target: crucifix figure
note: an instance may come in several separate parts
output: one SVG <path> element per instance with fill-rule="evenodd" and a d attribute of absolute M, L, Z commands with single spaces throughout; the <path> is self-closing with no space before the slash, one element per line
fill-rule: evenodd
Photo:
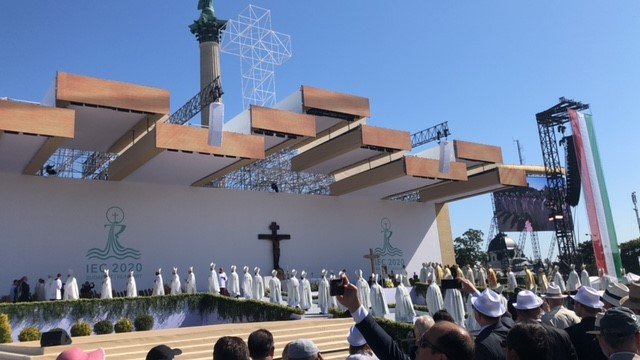
<path fill-rule="evenodd" d="M 272 232 L 269 234 L 259 234 L 257 239 L 267 240 L 271 240 L 273 248 L 273 255 L 274 269 L 280 271 L 281 269 L 279 263 L 281 250 L 280 252 L 280 240 L 288 240 L 292 237 L 288 234 L 278 234 L 277 232 L 280 228 L 276 222 L 271 222 L 269 228 Z"/>
<path fill-rule="evenodd" d="M 371 264 L 371 273 L 373 274 L 377 273 L 375 271 L 375 262 L 380 256 L 376 254 L 375 255 L 373 251 L 370 247 L 369 252 L 369 254 L 362 256 L 365 258 L 370 260 Z"/>

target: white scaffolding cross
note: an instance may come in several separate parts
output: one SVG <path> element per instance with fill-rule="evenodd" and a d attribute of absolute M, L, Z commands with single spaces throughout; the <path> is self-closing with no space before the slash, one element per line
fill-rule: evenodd
<path fill-rule="evenodd" d="M 276 32 L 271 29 L 271 17 L 270 10 L 251 5 L 241 12 L 237 20 L 229 20 L 225 28 L 221 33 L 221 52 L 238 56 L 241 61 L 241 79 L 243 102 L 243 108 L 247 108 L 252 104 L 263 106 L 273 106 L 276 100 L 274 70 L 276 65 L 281 65 L 292 56 L 291 47 L 291 39 L 289 35 Z"/>

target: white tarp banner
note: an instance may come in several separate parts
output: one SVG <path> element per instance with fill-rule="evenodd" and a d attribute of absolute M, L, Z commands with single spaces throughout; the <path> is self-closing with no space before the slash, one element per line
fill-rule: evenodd
<path fill-rule="evenodd" d="M 440 163 L 439 164 L 439 170 L 441 173 L 445 173 L 445 174 L 450 172 L 451 152 L 451 147 L 447 141 L 442 141 L 439 145 L 440 150 L 439 159 Z"/>
<path fill-rule="evenodd" d="M 218 147 L 222 146 L 222 133 L 224 118 L 224 104 L 221 102 L 214 102 L 209 105 L 209 130 L 208 145 Z"/>

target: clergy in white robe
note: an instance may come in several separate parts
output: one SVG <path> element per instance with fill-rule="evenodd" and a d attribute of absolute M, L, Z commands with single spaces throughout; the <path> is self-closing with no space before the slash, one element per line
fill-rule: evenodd
<path fill-rule="evenodd" d="M 358 269 L 355 272 L 357 278 L 356 285 L 358 291 L 357 295 L 360 302 L 363 307 L 368 310 L 371 306 L 370 295 L 370 288 L 368 283 L 362 276 L 362 270 Z"/>
<path fill-rule="evenodd" d="M 508 267 L 507 274 L 507 289 L 512 293 L 517 286 L 517 281 L 514 272 L 513 272 L 511 267 Z"/>
<path fill-rule="evenodd" d="M 387 314 L 389 314 L 389 310 L 384 294 L 383 289 L 378 282 L 378 275 L 374 273 L 374 281 L 370 289 L 371 312 L 372 316 L 377 317 L 383 317 Z"/>
<path fill-rule="evenodd" d="M 444 307 L 454 320 L 455 323 L 462 327 L 464 327 L 465 314 L 464 303 L 461 293 L 459 289 L 446 289 L 445 293 L 444 302 Z M 449 279 L 453 279 L 450 276 Z"/>
<path fill-rule="evenodd" d="M 45 283 L 44 279 L 39 279 L 35 286 L 34 296 L 36 301 L 42 301 L 47 300 L 45 293 Z"/>
<path fill-rule="evenodd" d="M 435 268 L 430 264 L 429 265 L 427 268 L 428 273 L 427 276 L 427 283 L 437 283 L 437 276 Z"/>
<path fill-rule="evenodd" d="M 57 276 L 55 280 L 54 281 L 55 299 L 57 300 L 61 300 L 62 298 L 62 287 L 61 274 L 57 274 Z"/>
<path fill-rule="evenodd" d="M 299 286 L 300 292 L 300 307 L 306 311 L 311 308 L 312 302 L 312 296 L 310 283 L 306 276 L 308 274 L 303 270 L 301 273 L 300 288 Z"/>
<path fill-rule="evenodd" d="M 560 286 L 561 293 L 563 293 L 567 291 L 566 285 L 561 273 L 560 272 L 559 267 L 557 264 L 554 268 L 554 273 L 552 278 L 552 282 L 554 282 L 559 288 Z"/>
<path fill-rule="evenodd" d="M 109 275 L 109 271 L 108 269 L 104 269 L 103 271 L 104 273 L 101 290 L 101 298 L 104 299 L 111 299 L 112 297 L 112 290 L 111 279 Z"/>
<path fill-rule="evenodd" d="M 396 303 L 395 316 L 395 320 L 400 322 L 413 323 L 414 318 L 416 314 L 409 292 L 403 281 L 401 274 L 396 275 L 396 279 L 398 282 L 398 286 L 396 289 L 395 297 Z"/>
<path fill-rule="evenodd" d="M 300 298 L 299 281 L 296 276 L 297 272 L 294 268 L 291 272 L 291 276 L 288 282 L 288 305 L 292 307 L 300 307 Z"/>
<path fill-rule="evenodd" d="M 69 268 L 67 280 L 64 286 L 64 299 L 67 300 L 75 300 L 79 298 L 79 291 L 76 278 L 73 274 L 73 271 Z"/>
<path fill-rule="evenodd" d="M 255 266 L 254 271 L 253 287 L 252 292 L 253 298 L 256 300 L 261 300 L 264 296 L 265 292 L 264 285 L 264 281 L 261 275 L 260 274 L 260 268 Z"/>
<path fill-rule="evenodd" d="M 428 270 L 427 263 L 422 263 L 422 268 L 420 269 L 419 280 L 422 283 L 427 283 L 428 274 Z"/>
<path fill-rule="evenodd" d="M 472 303 L 472 296 L 468 296 L 466 304 L 466 310 L 468 315 L 465 321 L 465 327 L 468 331 L 472 333 L 477 333 L 480 329 L 481 331 L 481 327 L 476 320 Z"/>
<path fill-rule="evenodd" d="M 270 293 L 269 294 L 270 302 L 275 304 L 279 304 L 282 302 L 281 289 L 281 283 L 277 276 L 277 272 L 274 268 L 274 270 L 272 270 L 272 276 L 269 282 Z"/>
<path fill-rule="evenodd" d="M 474 271 L 471 265 L 469 263 L 466 267 L 465 274 L 464 274 L 466 279 L 470 280 L 474 285 L 475 283 L 475 278 Z"/>
<path fill-rule="evenodd" d="M 586 286 L 591 287 L 591 283 L 589 275 L 586 269 L 586 265 L 584 263 L 581 268 L 582 268 L 580 275 L 580 281 L 582 285 L 582 286 Z"/>
<path fill-rule="evenodd" d="M 330 306 L 330 302 L 329 283 L 326 276 L 327 272 L 325 269 L 322 269 L 321 274 L 321 278 L 318 287 L 318 305 L 320 309 L 320 314 L 327 314 Z"/>
<path fill-rule="evenodd" d="M 136 282 L 134 274 L 134 271 L 130 271 L 129 275 L 128 276 L 127 290 L 126 295 L 128 297 L 137 297 L 138 295 Z"/>
<path fill-rule="evenodd" d="M 487 286 L 487 275 L 483 266 L 481 264 L 478 269 L 478 278 L 477 276 L 478 283 L 478 287 L 482 288 L 486 288 Z"/>
<path fill-rule="evenodd" d="M 218 281 L 218 276 L 216 272 L 216 264 L 212 262 L 210 265 L 210 271 L 208 277 L 208 292 L 212 294 L 216 294 L 216 295 L 220 293 L 220 289 Z"/>
<path fill-rule="evenodd" d="M 543 268 L 542 267 L 538 269 L 537 280 L 537 288 L 538 292 L 542 294 L 546 293 L 548 288 L 549 284 L 546 274 Z"/>
<path fill-rule="evenodd" d="M 155 277 L 153 286 L 152 295 L 157 295 L 155 296 L 161 295 L 165 295 L 163 280 L 161 272 L 161 268 L 158 268 L 155 274 Z"/>
<path fill-rule="evenodd" d="M 170 289 L 170 294 L 173 295 L 179 294 L 182 292 L 181 287 L 181 282 L 178 275 L 176 266 L 175 268 L 174 266 L 172 273 L 172 279 Z"/>
<path fill-rule="evenodd" d="M 55 285 L 53 277 L 50 275 L 48 275 L 48 279 L 46 281 L 44 286 L 45 288 L 45 296 L 46 300 L 55 300 L 56 293 L 55 292 Z"/>
<path fill-rule="evenodd" d="M 429 286 L 427 289 L 426 300 L 428 312 L 432 316 L 438 311 L 442 310 L 444 307 L 444 302 L 442 297 L 441 290 L 437 283 L 434 281 L 429 284 Z"/>
<path fill-rule="evenodd" d="M 249 272 L 249 267 L 244 265 L 243 270 L 243 277 L 241 287 L 242 292 L 242 296 L 247 299 L 253 298 L 253 294 L 252 296 L 253 290 L 253 279 L 250 273 Z"/>
<path fill-rule="evenodd" d="M 579 276 L 576 270 L 575 269 L 575 265 L 571 263 L 570 268 L 571 270 L 568 277 L 566 285 L 569 292 L 572 293 L 578 290 L 581 286 L 581 284 Z"/>
<path fill-rule="evenodd" d="M 239 276 L 236 271 L 236 266 L 232 264 L 231 268 L 231 272 L 230 276 L 228 280 L 227 289 L 229 293 L 229 296 L 235 298 L 240 296 L 240 285 Z"/>
<path fill-rule="evenodd" d="M 185 293 L 190 294 L 196 294 L 197 292 L 197 288 L 195 275 L 193 269 L 193 267 L 189 267 L 188 271 L 188 275 L 185 282 L 186 282 L 185 287 Z"/>

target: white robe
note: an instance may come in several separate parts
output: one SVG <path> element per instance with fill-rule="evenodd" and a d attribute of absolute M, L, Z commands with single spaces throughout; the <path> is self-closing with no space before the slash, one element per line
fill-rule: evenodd
<path fill-rule="evenodd" d="M 243 275 L 242 286 L 242 296 L 245 298 L 249 299 L 253 297 L 253 289 L 252 291 L 253 284 L 253 280 L 251 275 L 247 272 L 246 271 Z"/>
<path fill-rule="evenodd" d="M 197 292 L 197 288 L 195 275 L 193 272 L 189 273 L 186 280 L 185 289 L 185 293 L 190 294 L 196 294 Z"/>
<path fill-rule="evenodd" d="M 577 291 L 580 286 L 581 288 L 581 283 L 579 277 L 575 269 L 570 272 L 567 282 L 567 288 L 568 292 Z"/>
<path fill-rule="evenodd" d="M 208 278 L 208 292 L 212 294 L 218 294 L 220 293 L 220 289 L 218 281 L 218 276 L 215 269 L 211 270 L 209 275 Z"/>
<path fill-rule="evenodd" d="M 294 276 L 288 280 L 288 305 L 292 307 L 299 307 L 300 305 L 300 299 L 299 280 Z"/>
<path fill-rule="evenodd" d="M 239 277 L 236 271 L 234 269 L 231 274 L 229 279 L 227 289 L 231 297 L 236 297 L 240 296 L 240 288 Z"/>
<path fill-rule="evenodd" d="M 554 275 L 552 280 L 560 289 L 563 294 L 566 290 L 566 286 L 561 274 L 560 273 L 558 270 Z"/>
<path fill-rule="evenodd" d="M 136 282 L 134 276 L 129 276 L 128 279 L 126 296 L 129 297 L 137 297 L 138 295 Z"/>
<path fill-rule="evenodd" d="M 487 286 L 486 270 L 482 267 L 480 267 L 478 271 L 478 286 L 482 288 L 488 287 Z"/>
<path fill-rule="evenodd" d="M 37 282 L 35 286 L 35 290 L 34 292 L 36 301 L 43 301 L 48 299 L 46 299 L 45 290 L 45 283 L 43 283 Z"/>
<path fill-rule="evenodd" d="M 359 277 L 356 284 L 358 292 L 357 291 L 358 298 L 361 304 L 364 308 L 368 310 L 369 309 L 371 305 L 370 294 L 370 288 L 367 281 L 362 277 Z"/>
<path fill-rule="evenodd" d="M 75 300 L 79 298 L 79 292 L 76 278 L 73 276 L 69 276 L 71 277 L 68 277 L 64 287 L 64 299 L 67 300 Z"/>
<path fill-rule="evenodd" d="M 402 282 L 401 282 L 396 289 L 395 297 L 396 303 L 395 316 L 395 320 L 399 322 L 413 323 L 413 320 L 416 314 L 411 298 L 407 289 Z"/>
<path fill-rule="evenodd" d="M 580 281 L 582 285 L 582 286 L 586 286 L 591 287 L 591 283 L 589 275 L 585 268 L 581 272 L 580 277 Z"/>
<path fill-rule="evenodd" d="M 509 271 L 507 275 L 507 288 L 509 291 L 513 291 L 517 286 L 517 281 L 514 273 L 512 272 L 514 271 Z"/>
<path fill-rule="evenodd" d="M 162 275 L 158 274 L 154 280 L 152 295 L 165 295 L 163 280 Z"/>
<path fill-rule="evenodd" d="M 444 304 L 440 288 L 436 282 L 432 282 L 430 286 L 428 287 L 426 297 L 427 308 L 430 315 L 433 316 L 436 312 L 441 310 L 444 308 Z"/>
<path fill-rule="evenodd" d="M 56 294 L 55 291 L 55 283 L 54 279 L 50 278 L 45 281 L 45 286 L 44 284 L 45 290 L 45 300 L 51 300 L 55 299 Z"/>
<path fill-rule="evenodd" d="M 307 310 L 311 308 L 312 302 L 312 296 L 310 283 L 306 277 L 301 279 L 300 294 L 300 305 L 302 309 Z"/>
<path fill-rule="evenodd" d="M 330 306 L 331 299 L 329 292 L 329 283 L 325 275 L 323 275 L 319 283 L 318 288 L 318 305 L 322 314 L 327 314 Z"/>
<path fill-rule="evenodd" d="M 405 268 L 404 270 L 403 268 L 402 273 L 402 282 L 405 286 L 406 287 L 411 287 L 411 285 L 409 281 L 408 273 Z"/>
<path fill-rule="evenodd" d="M 252 295 L 253 293 L 253 298 L 257 300 L 262 300 L 265 294 L 264 283 L 262 276 L 260 274 L 256 274 L 254 277 L 253 284 L 253 288 Z"/>
<path fill-rule="evenodd" d="M 444 303 L 444 307 L 449 313 L 453 318 L 455 323 L 462 327 L 464 327 L 465 314 L 464 303 L 460 290 L 456 289 L 447 289 L 445 293 Z"/>
<path fill-rule="evenodd" d="M 371 311 L 372 316 L 379 317 L 384 317 L 384 315 L 389 314 L 389 311 L 382 287 L 376 282 L 371 285 L 370 291 Z"/>
<path fill-rule="evenodd" d="M 427 282 L 428 276 L 428 268 L 423 266 L 420 270 L 419 279 L 420 282 L 425 283 Z"/>
<path fill-rule="evenodd" d="M 465 278 L 471 282 L 473 284 L 475 284 L 475 279 L 474 272 L 472 268 L 467 268 L 465 274 Z"/>
<path fill-rule="evenodd" d="M 101 292 L 101 298 L 104 299 L 111 299 L 112 297 L 112 290 L 111 281 L 110 277 L 107 276 L 106 278 L 103 278 Z"/>
<path fill-rule="evenodd" d="M 282 302 L 281 289 L 281 283 L 279 279 L 274 276 L 270 279 L 269 284 L 270 291 L 269 296 L 270 302 L 275 304 L 279 304 Z"/>
<path fill-rule="evenodd" d="M 431 266 L 430 265 L 427 269 L 428 274 L 427 275 L 427 284 L 430 280 L 432 283 L 436 283 L 437 281 L 437 277 L 435 269 Z"/>
<path fill-rule="evenodd" d="M 181 283 L 178 274 L 176 273 L 177 274 L 173 274 L 172 279 L 171 285 L 171 289 L 170 294 L 173 295 L 179 294 L 182 292 L 181 289 Z"/>
<path fill-rule="evenodd" d="M 62 298 L 62 281 L 58 278 L 54 280 L 55 298 L 57 300 L 61 300 Z"/>
<path fill-rule="evenodd" d="M 481 327 L 478 323 L 475 318 L 473 307 L 471 302 L 472 296 L 468 296 L 468 298 L 466 304 L 466 309 L 468 316 L 466 320 L 466 329 L 471 332 L 475 332 L 480 330 L 482 328 Z"/>

